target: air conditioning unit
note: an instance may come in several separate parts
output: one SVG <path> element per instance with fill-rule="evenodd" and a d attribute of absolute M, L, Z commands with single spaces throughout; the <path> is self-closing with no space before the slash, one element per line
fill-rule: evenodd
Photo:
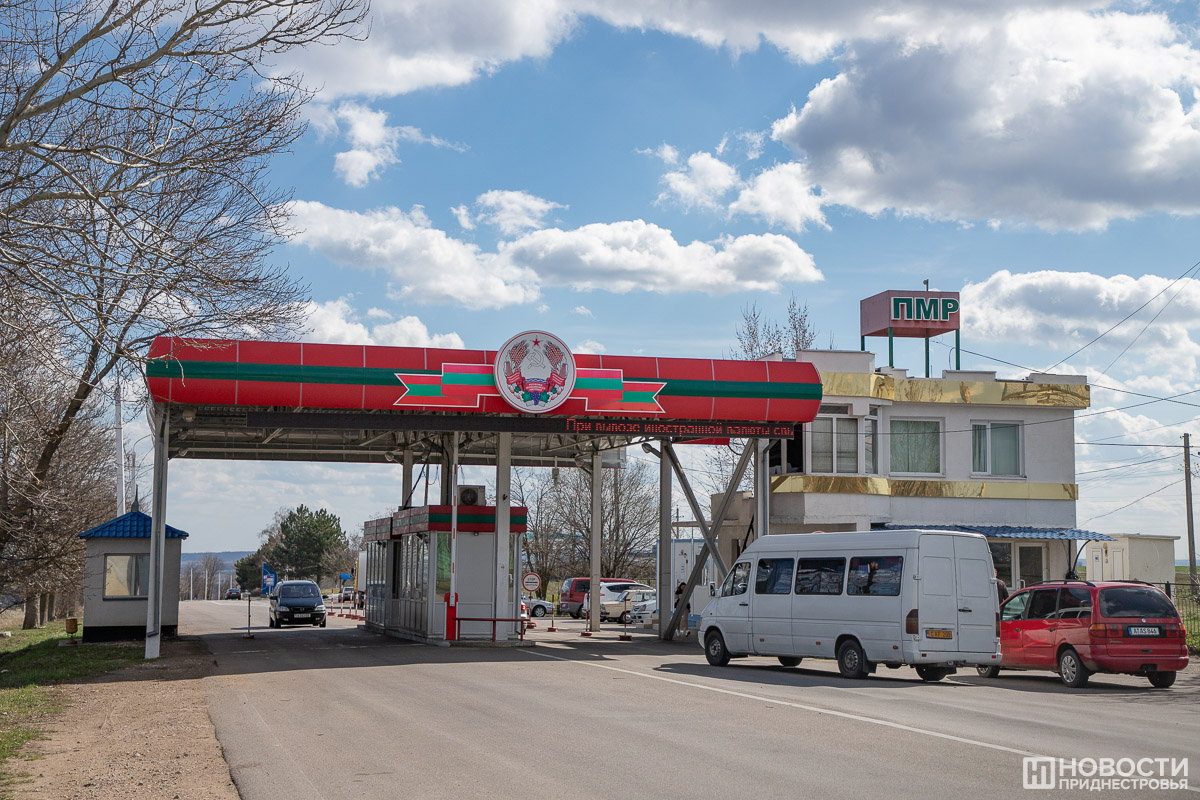
<path fill-rule="evenodd" d="M 457 489 L 458 505 L 463 506 L 485 506 L 487 500 L 486 487 L 481 485 L 459 485 Z"/>

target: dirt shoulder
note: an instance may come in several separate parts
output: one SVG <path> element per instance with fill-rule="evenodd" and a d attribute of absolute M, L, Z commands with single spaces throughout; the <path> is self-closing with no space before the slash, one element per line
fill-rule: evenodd
<path fill-rule="evenodd" d="M 65 710 L 51 721 L 46 738 L 28 743 L 22 752 L 34 760 L 12 765 L 27 776 L 12 788 L 15 798 L 27 800 L 240 800 L 209 717 L 201 680 L 215 669 L 213 659 L 197 639 L 165 640 L 162 658 L 120 669 L 86 682 L 58 686 Z"/>

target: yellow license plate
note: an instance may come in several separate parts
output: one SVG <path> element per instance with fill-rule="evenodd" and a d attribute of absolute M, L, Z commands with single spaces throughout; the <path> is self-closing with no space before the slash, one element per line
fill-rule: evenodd
<path fill-rule="evenodd" d="M 953 639 L 953 634 L 952 630 L 946 629 L 927 629 L 926 634 L 927 638 L 936 639 Z"/>

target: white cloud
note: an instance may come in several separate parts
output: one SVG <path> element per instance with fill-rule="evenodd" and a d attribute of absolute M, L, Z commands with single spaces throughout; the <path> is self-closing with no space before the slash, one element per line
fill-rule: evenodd
<path fill-rule="evenodd" d="M 775 166 L 759 173 L 744 186 L 736 199 L 729 207 L 729 212 L 756 216 L 771 224 L 785 227 L 796 232 L 802 232 L 812 225 L 828 228 L 822 209 L 822 198 L 816 192 L 803 164 L 793 162 Z"/>
<path fill-rule="evenodd" d="M 679 151 L 674 147 L 663 142 L 659 147 L 651 149 L 638 149 L 636 152 L 643 155 L 648 155 L 659 159 L 665 164 L 669 166 L 673 166 L 679 162 Z"/>
<path fill-rule="evenodd" d="M 666 187 L 658 200 L 674 200 L 686 208 L 701 208 L 714 209 L 719 206 L 721 198 L 740 182 L 736 170 L 721 160 L 706 152 L 697 152 L 688 157 L 686 168 L 666 173 L 662 179 Z"/>
<path fill-rule="evenodd" d="M 301 340 L 306 341 L 339 344 L 355 344 L 447 348 L 464 348 L 464 342 L 457 333 L 431 334 L 426 324 L 414 316 L 406 316 L 394 321 L 367 326 L 355 319 L 356 313 L 348 298 L 341 298 L 321 303 L 309 302 L 307 306 L 308 316 L 307 331 Z M 378 309 L 371 309 L 366 313 L 366 318 L 379 317 Z"/>
<path fill-rule="evenodd" d="M 481 251 L 475 245 L 451 238 L 443 231 L 433 228 L 421 209 L 415 208 L 408 213 L 394 207 L 359 213 L 333 208 L 317 202 L 297 201 L 289 205 L 294 216 L 292 224 L 299 232 L 291 239 L 293 243 L 307 246 L 340 265 L 383 272 L 392 280 L 395 294 L 404 300 L 428 303 L 455 303 L 471 308 L 497 308 L 536 300 L 539 292 L 537 275 L 530 270 Z"/>
<path fill-rule="evenodd" d="M 979 341 L 1004 341 L 1022 345 L 1055 347 L 1063 357 L 1099 336 L 1104 337 L 1070 360 L 1076 371 L 1091 375 L 1104 374 L 1109 385 L 1121 380 L 1129 389 L 1162 396 L 1194 387 L 1200 359 L 1200 280 L 1185 279 L 1173 284 L 1172 279 L 1153 275 L 1106 277 L 1084 272 L 1040 271 L 1016 274 L 1003 269 L 980 283 L 969 283 L 962 289 L 962 313 L 966 335 Z M 1136 315 L 1110 332 L 1106 332 L 1129 314 Z M 1113 396 L 1114 404 L 1125 404 L 1121 396 Z M 1070 367 L 1059 366 L 1055 371 L 1068 371 Z"/>
<path fill-rule="evenodd" d="M 398 163 L 397 146 L 400 141 L 463 150 L 462 146 L 424 133 L 414 126 L 388 126 L 388 114 L 354 102 L 344 102 L 332 109 L 325 107 L 309 113 L 310 119 L 325 136 L 340 130 L 350 146 L 349 150 L 337 153 L 335 157 L 335 171 L 346 183 L 360 188 L 379 176 L 386 167 Z"/>
<path fill-rule="evenodd" d="M 572 308 L 572 313 L 581 316 L 589 318 L 593 318 L 594 316 L 593 312 L 585 306 L 581 305 Z"/>
<path fill-rule="evenodd" d="M 802 156 L 811 180 L 821 188 L 825 200 L 873 214 L 886 210 L 938 219 L 967 219 L 1075 230 L 1104 228 L 1110 221 L 1149 212 L 1200 213 L 1200 186 L 1192 178 L 1200 169 L 1200 109 L 1193 105 L 1192 91 L 1200 82 L 1200 55 L 1164 15 L 1053 11 L 1013 12 L 999 22 L 925 31 L 922 36 L 853 43 L 843 72 L 812 89 L 803 107 L 775 123 L 772 134 Z"/>
<path fill-rule="evenodd" d="M 476 227 L 468 207 L 463 203 L 450 209 L 460 227 L 466 230 L 472 230 Z"/>
<path fill-rule="evenodd" d="M 577 19 L 566 0 L 526 0 L 520 3 L 499 3 L 492 0 L 376 0 L 372 5 L 370 36 L 362 41 L 339 41 L 336 47 L 311 47 L 289 52 L 280 63 L 280 72 L 300 71 L 310 86 L 319 86 L 327 99 L 352 95 L 392 96 L 432 87 L 461 85 L 493 72 L 506 63 L 526 58 L 543 58 L 569 34 Z"/>
<path fill-rule="evenodd" d="M 577 344 L 572 350 L 574 354 L 602 354 L 607 352 L 607 348 L 602 344 L 594 340 L 588 339 Z"/>
<path fill-rule="evenodd" d="M 569 286 L 577 290 L 601 290 L 619 293 L 641 290 L 661 292 L 694 291 L 718 294 L 740 291 L 775 291 L 786 281 L 814 282 L 824 278 L 814 265 L 812 257 L 787 237 L 773 234 L 728 237 L 709 243 L 696 241 L 682 246 L 667 229 L 639 220 L 591 224 L 569 231 L 554 229 L 540 230 L 501 245 L 500 254 L 511 262 L 535 269 L 547 285 Z"/>
<path fill-rule="evenodd" d="M 810 255 L 787 237 L 775 234 L 724 237 L 713 242 L 678 243 L 670 231 L 641 220 L 588 225 L 572 230 L 542 229 L 502 243 L 493 254 L 434 229 L 419 206 L 407 212 L 390 207 L 369 212 L 344 211 L 306 200 L 291 203 L 295 233 L 291 243 L 309 247 L 340 265 L 384 272 L 391 278 L 393 295 L 407 301 L 460 304 L 469 308 L 497 308 L 536 301 L 542 285 L 625 293 L 637 290 L 665 293 L 693 291 L 720 294 L 743 291 L 776 291 L 786 282 L 810 282 L 824 279 Z"/>
<path fill-rule="evenodd" d="M 502 190 L 492 190 L 477 196 L 474 206 L 477 210 L 474 215 L 468 214 L 464 206 L 461 217 L 458 210 L 453 209 L 461 225 L 465 217 L 468 223 L 462 226 L 470 230 L 477 224 L 487 224 L 496 227 L 502 235 L 509 236 L 546 227 L 545 216 L 555 209 L 563 209 L 568 207 L 522 191 Z"/>
<path fill-rule="evenodd" d="M 457 333 L 431 334 L 426 324 L 415 316 L 406 316 L 394 321 L 367 326 L 355 319 L 356 313 L 348 298 L 341 298 L 323 303 L 309 303 L 308 333 L 302 337 L 304 341 L 332 343 L 422 347 L 455 348 L 464 348 L 463 340 Z M 378 317 L 370 312 L 380 310 L 374 309 L 366 313 L 367 318 Z"/>

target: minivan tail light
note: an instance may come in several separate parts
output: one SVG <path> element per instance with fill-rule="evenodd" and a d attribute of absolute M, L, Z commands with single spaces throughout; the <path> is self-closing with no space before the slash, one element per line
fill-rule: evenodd
<path fill-rule="evenodd" d="M 1163 630 L 1163 635 L 1165 638 L 1180 639 L 1186 638 L 1186 630 L 1182 624 L 1172 623 L 1167 623 L 1162 626 Z"/>
<path fill-rule="evenodd" d="M 1117 623 L 1095 623 L 1089 626 L 1089 631 L 1094 638 L 1118 638 L 1122 637 L 1124 633 L 1122 625 Z"/>
<path fill-rule="evenodd" d="M 919 634 L 919 618 L 918 609 L 914 608 L 907 613 L 905 620 L 905 634 Z"/>

